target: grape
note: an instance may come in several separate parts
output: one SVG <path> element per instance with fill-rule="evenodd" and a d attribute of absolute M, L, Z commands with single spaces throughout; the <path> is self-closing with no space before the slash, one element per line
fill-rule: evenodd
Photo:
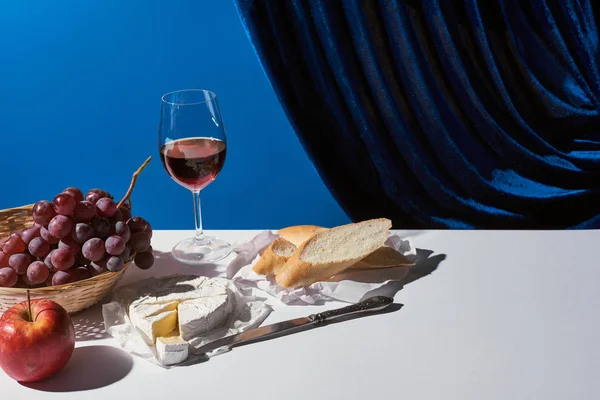
<path fill-rule="evenodd" d="M 47 286 L 52 286 L 52 280 L 54 275 L 56 271 L 54 272 L 51 271 L 49 274 L 48 278 L 46 279 L 45 284 Z"/>
<path fill-rule="evenodd" d="M 6 254 L 2 251 L 0 249 L 0 268 L 8 267 L 9 266 L 8 261 L 10 256 Z"/>
<path fill-rule="evenodd" d="M 36 203 L 33 208 L 33 220 L 37 223 L 41 225 L 46 225 L 53 219 L 56 214 L 53 203 L 46 200 L 43 200 Z"/>
<path fill-rule="evenodd" d="M 71 236 L 77 243 L 82 244 L 94 236 L 94 230 L 90 224 L 82 223 L 77 223 L 74 230 L 72 232 Z"/>
<path fill-rule="evenodd" d="M 129 247 L 127 246 L 125 246 L 125 248 L 123 252 L 120 256 L 123 260 L 125 262 L 129 260 L 131 253 L 131 251 Z"/>
<path fill-rule="evenodd" d="M 142 217 L 137 216 L 128 220 L 127 223 L 131 231 L 131 233 L 141 232 L 146 230 L 150 227 L 149 226 L 148 222 L 143 219 Z"/>
<path fill-rule="evenodd" d="M 124 266 L 124 262 L 123 261 L 120 257 L 115 256 L 108 258 L 107 265 L 107 269 L 112 272 L 118 272 L 122 270 Z"/>
<path fill-rule="evenodd" d="M 27 278 L 27 274 L 20 276 L 16 286 L 14 287 L 23 288 L 29 288 L 33 286 L 36 286 Z"/>
<path fill-rule="evenodd" d="M 29 244 L 33 238 L 39 237 L 40 235 L 41 226 L 39 225 L 35 225 L 23 231 L 20 235 L 25 244 Z"/>
<path fill-rule="evenodd" d="M 120 255 L 124 250 L 126 245 L 125 241 L 120 236 L 114 235 L 106 239 L 105 244 L 105 248 L 107 253 L 111 255 L 116 256 Z"/>
<path fill-rule="evenodd" d="M 104 243 L 101 239 L 97 238 L 92 238 L 85 242 L 82 248 L 82 252 L 85 258 L 91 261 L 99 261 L 104 257 L 105 253 L 105 247 Z"/>
<path fill-rule="evenodd" d="M 24 230 L 25 229 L 18 229 L 14 231 L 9 235 L 9 237 L 18 236 L 20 237 Z"/>
<path fill-rule="evenodd" d="M 92 277 L 95 276 L 99 275 L 107 271 L 106 267 L 104 266 L 99 265 L 95 263 L 91 263 L 87 268 L 89 272 Z"/>
<path fill-rule="evenodd" d="M 53 203 L 56 211 L 60 215 L 67 216 L 72 214 L 76 208 L 77 202 L 72 194 L 68 193 L 62 193 L 57 195 L 54 199 Z"/>
<path fill-rule="evenodd" d="M 55 249 L 52 253 L 51 260 L 52 264 L 57 270 L 62 271 L 66 270 L 73 266 L 75 259 L 74 254 L 66 248 Z"/>
<path fill-rule="evenodd" d="M 2 251 L 6 254 L 10 256 L 25 251 L 26 247 L 27 247 L 24 241 L 18 236 L 13 236 L 8 238 L 8 240 L 4 243 L 2 247 Z"/>
<path fill-rule="evenodd" d="M 29 265 L 26 272 L 26 276 L 31 284 L 36 285 L 44 283 L 48 277 L 50 272 L 44 263 L 40 261 L 35 261 Z"/>
<path fill-rule="evenodd" d="M 28 249 L 31 255 L 40 258 L 44 257 L 48 254 L 50 250 L 49 245 L 42 237 L 37 237 L 32 239 L 28 246 Z"/>
<path fill-rule="evenodd" d="M 41 227 L 40 232 L 41 237 L 47 242 L 51 245 L 53 245 L 59 242 L 60 239 L 57 238 L 50 234 L 48 230 L 44 227 Z"/>
<path fill-rule="evenodd" d="M 88 201 L 81 201 L 76 204 L 74 214 L 74 218 L 76 222 L 91 222 L 97 214 L 96 208 L 94 204 Z"/>
<path fill-rule="evenodd" d="M 76 281 L 76 277 L 74 271 L 70 270 L 71 271 L 58 271 L 53 275 L 52 280 L 52 285 L 55 286 L 62 285 L 74 282 Z"/>
<path fill-rule="evenodd" d="M 44 262 L 44 263 L 49 270 L 50 272 L 54 272 L 57 270 L 54 266 L 51 259 L 52 257 L 52 255 L 55 250 L 53 250 L 45 257 Z"/>
<path fill-rule="evenodd" d="M 17 274 L 22 275 L 26 273 L 27 268 L 32 261 L 31 255 L 24 253 L 17 253 L 19 254 L 14 254 L 10 256 L 9 260 L 9 264 L 11 268 L 15 270 Z"/>
<path fill-rule="evenodd" d="M 134 217 L 127 221 L 129 228 L 130 226 L 131 233 L 142 232 L 146 232 L 149 236 L 151 239 L 152 235 L 152 229 L 149 223 L 141 217 L 137 216 L 139 217 Z"/>
<path fill-rule="evenodd" d="M 3 287 L 11 287 L 15 286 L 18 280 L 18 276 L 16 272 L 11 268 L 2 267 L 4 268 L 0 268 L 0 286 Z"/>
<path fill-rule="evenodd" d="M 131 232 L 128 226 L 125 222 L 119 221 L 114 226 L 114 234 L 115 234 L 121 237 L 126 244 L 129 241 L 131 236 Z"/>
<path fill-rule="evenodd" d="M 151 242 L 149 237 L 147 233 L 143 232 L 136 232 L 131 235 L 130 244 L 132 249 L 136 252 L 141 252 L 146 251 L 149 247 Z"/>
<path fill-rule="evenodd" d="M 123 221 L 123 215 L 121 211 L 117 209 L 115 213 L 111 219 L 112 221 L 117 222 L 119 221 Z"/>
<path fill-rule="evenodd" d="M 98 268 L 106 268 L 106 264 L 109 257 L 110 259 L 110 256 L 106 257 L 104 257 L 101 259 L 97 261 L 90 263 L 96 266 Z"/>
<path fill-rule="evenodd" d="M 96 217 L 92 222 L 92 227 L 95 233 L 95 236 L 99 238 L 103 238 L 107 236 L 110 230 L 110 222 L 105 218 L 100 217 Z"/>
<path fill-rule="evenodd" d="M 154 257 L 152 252 L 148 251 L 144 251 L 136 254 L 134 261 L 137 267 L 144 270 L 149 269 L 154 263 Z"/>
<path fill-rule="evenodd" d="M 51 235 L 57 238 L 61 239 L 70 234 L 70 233 L 73 228 L 73 221 L 69 218 L 63 215 L 56 215 L 50 222 L 48 226 L 48 230 Z"/>
<path fill-rule="evenodd" d="M 58 247 L 59 248 L 65 248 L 70 251 L 74 254 L 78 253 L 81 247 L 79 243 L 78 243 L 73 239 L 69 236 L 68 236 L 60 240 Z"/>
<path fill-rule="evenodd" d="M 4 242 L 5 244 L 7 240 L 8 242 L 9 236 L 8 236 L 6 237 L 5 237 L 1 239 L 0 240 L 0 250 L 4 244 Z"/>
<path fill-rule="evenodd" d="M 120 211 L 122 215 L 122 221 L 129 221 L 127 220 L 131 219 L 131 212 L 129 208 L 125 204 L 121 206 L 118 211 Z"/>
<path fill-rule="evenodd" d="M 102 198 L 108 197 L 108 194 L 104 191 L 100 189 L 91 189 L 86 195 L 86 200 L 92 203 L 92 204 L 96 204 L 97 201 Z"/>
<path fill-rule="evenodd" d="M 113 217 L 117 210 L 116 203 L 111 198 L 106 197 L 100 199 L 96 204 L 97 211 L 99 216 L 107 218 Z"/>
<path fill-rule="evenodd" d="M 78 203 L 79 202 L 84 200 L 83 192 L 79 189 L 74 187 L 69 187 L 64 190 L 63 193 L 68 193 L 72 195 Z"/>

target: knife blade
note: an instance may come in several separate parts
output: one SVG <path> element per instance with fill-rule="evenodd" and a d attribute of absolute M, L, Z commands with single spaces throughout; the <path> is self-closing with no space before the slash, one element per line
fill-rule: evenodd
<path fill-rule="evenodd" d="M 317 325 L 342 317 L 359 313 L 363 313 L 381 311 L 393 303 L 393 298 L 382 296 L 376 296 L 351 305 L 337 309 L 326 311 L 308 316 L 284 321 L 256 328 L 237 334 L 228 336 L 209 343 L 197 349 L 194 353 L 212 356 L 226 352 L 239 345 L 267 337 L 310 324 Z"/>

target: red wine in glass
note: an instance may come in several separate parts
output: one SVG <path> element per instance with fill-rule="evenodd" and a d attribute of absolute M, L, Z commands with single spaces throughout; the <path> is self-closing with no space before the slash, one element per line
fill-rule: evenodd
<path fill-rule="evenodd" d="M 193 265 L 211 265 L 229 255 L 232 250 L 231 244 L 217 237 L 204 235 L 202 224 L 202 217 L 200 201 L 200 192 L 216 179 L 223 167 L 226 158 L 227 138 L 225 127 L 215 92 L 199 89 L 187 89 L 167 93 L 162 98 L 158 131 L 158 150 L 164 167 L 170 177 L 181 186 L 191 191 L 194 204 L 195 236 L 182 241 L 173 246 L 171 254 L 176 260 Z"/>
<path fill-rule="evenodd" d="M 160 156 L 164 166 L 168 173 L 176 182 L 190 190 L 200 190 L 204 188 L 215 179 L 221 170 L 225 161 L 226 153 L 226 145 L 224 141 L 213 138 L 186 138 L 172 141 L 167 143 L 160 148 Z"/>

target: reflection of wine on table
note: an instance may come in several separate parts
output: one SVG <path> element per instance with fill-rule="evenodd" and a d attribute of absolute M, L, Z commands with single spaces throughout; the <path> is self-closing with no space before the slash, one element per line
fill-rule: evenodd
<path fill-rule="evenodd" d="M 167 143 L 161 147 L 160 152 L 161 159 L 169 175 L 179 184 L 191 190 L 199 190 L 204 188 L 214 180 L 222 168 L 225 160 L 226 152 L 226 145 L 223 141 L 212 138 L 188 138 L 172 141 Z"/>

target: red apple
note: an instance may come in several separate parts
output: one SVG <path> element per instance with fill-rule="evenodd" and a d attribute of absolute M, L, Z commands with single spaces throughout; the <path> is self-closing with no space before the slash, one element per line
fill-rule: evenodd
<path fill-rule="evenodd" d="M 8 309 L 0 318 L 0 367 L 12 378 L 21 382 L 33 382 L 45 379 L 53 375 L 65 366 L 73 353 L 75 342 L 74 328 L 69 315 L 63 307 L 53 301 L 45 299 L 31 300 L 31 319 L 29 315 L 27 300 Z"/>

